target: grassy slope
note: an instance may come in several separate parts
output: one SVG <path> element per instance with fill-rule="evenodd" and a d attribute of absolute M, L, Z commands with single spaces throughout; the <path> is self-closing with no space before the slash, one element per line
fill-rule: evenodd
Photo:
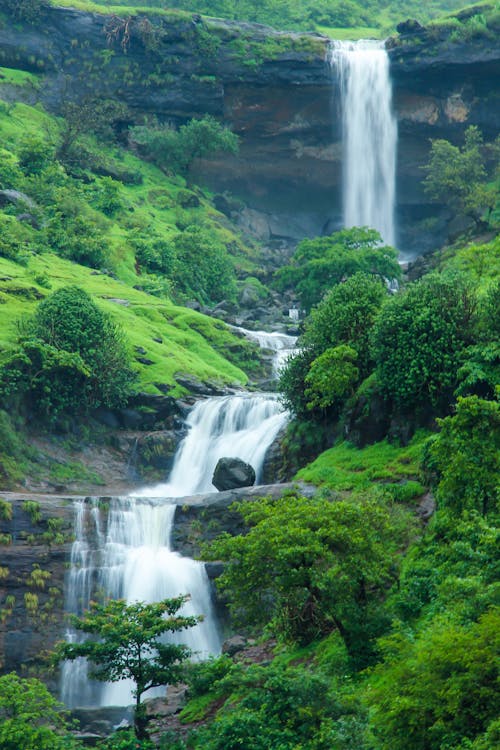
<path fill-rule="evenodd" d="M 428 436 L 424 431 L 420 431 L 413 438 L 409 445 L 405 447 L 390 443 L 386 440 L 360 449 L 347 442 L 341 442 L 321 454 L 310 464 L 298 472 L 297 479 L 339 491 L 346 491 L 366 489 L 376 483 L 381 483 L 398 499 L 407 500 L 424 493 L 424 487 L 418 482 L 420 457 L 423 445 Z"/>
<path fill-rule="evenodd" d="M 244 372 L 226 359 L 220 352 L 227 351 L 236 341 L 225 324 L 168 301 L 131 288 L 142 283 L 135 270 L 133 250 L 127 242 L 127 231 L 132 230 L 148 235 L 151 231 L 166 238 L 179 231 L 175 224 L 180 218 L 187 223 L 211 222 L 211 229 L 222 241 L 231 241 L 239 255 L 234 261 L 239 268 L 251 267 L 248 250 L 204 198 L 198 208 L 183 209 L 176 201 L 178 192 L 186 187 L 183 178 L 168 178 L 155 167 L 120 149 L 95 144 L 103 154 L 128 171 L 141 173 L 143 180 L 141 185 L 121 185 L 121 194 L 125 207 L 116 220 L 95 212 L 112 249 L 114 278 L 47 253 L 30 256 L 26 266 L 0 257 L 0 360 L 13 347 L 16 335 L 15 319 L 34 310 L 37 295 L 45 295 L 63 285 L 76 283 L 102 300 L 103 305 L 124 328 L 132 347 L 142 347 L 153 364 L 149 366 L 138 363 L 141 388 L 155 391 L 154 382 L 175 385 L 174 376 L 179 373 L 188 373 L 200 379 L 244 384 L 247 379 Z M 19 139 L 26 134 L 41 136 L 57 132 L 58 122 L 38 108 L 19 103 L 0 106 L 0 138 L 4 149 L 14 152 Z M 0 69 L 0 83 L 9 89 L 9 99 L 17 91 L 11 87 L 38 87 L 37 77 L 18 71 Z M 123 299 L 127 304 L 112 302 L 106 298 Z M 14 291 L 18 288 L 31 289 L 36 293 Z M 184 391 L 177 385 L 171 393 L 179 394 Z"/>
<path fill-rule="evenodd" d="M 131 347 L 141 347 L 147 351 L 141 355 L 153 361 L 153 365 L 137 365 L 140 375 L 140 385 L 143 389 L 155 391 L 154 383 L 173 383 L 177 373 L 191 374 L 203 380 L 246 383 L 246 375 L 215 350 L 232 344 L 233 338 L 224 324 L 188 309 L 146 294 L 108 276 L 47 253 L 39 256 L 33 256 L 26 267 L 0 257 L 0 316 L 2 323 L 0 330 L 0 348 L 5 351 L 12 347 L 16 334 L 16 319 L 34 310 L 36 303 L 33 292 L 45 295 L 67 284 L 77 284 L 99 299 L 102 306 L 125 330 Z M 50 278 L 51 290 L 46 289 L 34 280 L 41 274 L 45 274 Z M 175 395 L 183 391 L 178 385 L 171 393 Z"/>

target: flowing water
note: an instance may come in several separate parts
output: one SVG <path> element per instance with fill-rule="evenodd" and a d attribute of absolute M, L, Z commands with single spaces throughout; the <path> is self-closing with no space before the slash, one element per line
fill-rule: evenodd
<path fill-rule="evenodd" d="M 397 124 L 392 108 L 392 89 L 389 71 L 389 59 L 383 42 L 372 40 L 361 40 L 356 42 L 334 41 L 330 55 L 330 64 L 340 80 L 343 132 L 344 162 L 343 171 L 344 227 L 365 226 L 379 230 L 385 244 L 394 245 L 396 240 L 394 214 L 397 141 Z"/>
<path fill-rule="evenodd" d="M 255 342 L 263 349 L 271 350 L 274 354 L 273 361 L 273 371 L 274 377 L 278 376 L 287 359 L 299 351 L 296 347 L 297 337 L 285 333 L 277 332 L 256 331 L 245 329 L 241 327 L 236 327 L 237 330 L 250 340 Z"/>
<path fill-rule="evenodd" d="M 111 499 L 108 509 L 100 507 L 97 500 L 78 503 L 66 600 L 66 610 L 81 615 L 99 593 L 107 598 L 122 598 L 129 602 L 140 601 L 151 602 L 184 594 L 190 594 L 190 600 L 182 610 L 182 614 L 203 614 L 204 620 L 194 628 L 180 633 L 177 639 L 195 651 L 195 659 L 220 652 L 221 641 L 211 601 L 209 581 L 203 564 L 172 551 L 170 541 L 175 509 L 175 498 L 214 491 L 211 480 L 217 460 L 225 455 L 239 457 L 253 466 L 259 481 L 266 452 L 288 418 L 274 394 L 242 394 L 210 398 L 196 403 L 187 419 L 188 434 L 179 446 L 168 482 L 145 489 L 129 497 Z M 85 660 L 78 660 L 64 665 L 62 676 L 62 697 L 67 706 L 128 705 L 132 702 L 131 684 L 127 682 L 100 685 L 89 680 Z M 273 351 L 283 358 L 286 344 L 295 345 L 295 338 L 268 334 Z M 65 635 L 68 640 L 77 639 L 77 634 L 71 630 Z"/>

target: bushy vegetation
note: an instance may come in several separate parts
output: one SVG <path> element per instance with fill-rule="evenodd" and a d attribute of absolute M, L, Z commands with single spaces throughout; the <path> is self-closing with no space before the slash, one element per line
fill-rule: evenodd
<path fill-rule="evenodd" d="M 304 309 L 310 311 L 313 305 L 317 304 L 330 289 L 356 273 L 364 273 L 387 279 L 399 279 L 401 274 L 397 259 L 397 251 L 393 248 L 383 245 L 380 235 L 374 230 L 363 228 L 354 228 L 340 231 L 328 236 L 303 240 L 299 243 L 290 263 L 282 267 L 276 274 L 276 286 L 281 289 L 292 288 L 298 296 Z"/>
<path fill-rule="evenodd" d="M 125 404 L 135 378 L 125 346 L 123 332 L 114 324 L 109 316 L 102 312 L 83 289 L 76 287 L 63 287 L 46 298 L 38 307 L 33 318 L 23 322 L 18 349 L 4 362 L 0 377 L 0 398 L 7 408 L 16 399 L 27 400 L 23 408 L 37 413 L 40 418 L 52 419 L 61 413 L 72 414 L 86 414 L 92 409 L 101 406 L 113 407 Z"/>
<path fill-rule="evenodd" d="M 408 0 L 389 0 L 382 2 L 375 0 L 362 4 L 356 0 L 323 0 L 316 2 L 309 0 L 285 0 L 278 5 L 270 0 L 259 0 L 255 3 L 248 0 L 204 0 L 197 2 L 190 0 L 174 0 L 168 3 L 164 0 L 147 0 L 143 5 L 152 8 L 177 8 L 216 17 L 263 23 L 279 28 L 288 29 L 314 30 L 318 28 L 333 28 L 338 29 L 355 27 L 390 28 L 403 18 L 416 15 L 421 22 L 464 5 L 460 0 L 429 0 L 417 8 Z M 93 5 L 110 6 L 136 6 L 140 4 L 135 0 L 99 0 Z"/>
<path fill-rule="evenodd" d="M 218 152 L 236 154 L 238 150 L 238 137 L 227 128 L 222 126 L 214 117 L 207 115 L 199 119 L 194 119 L 177 129 L 170 125 L 136 126 L 131 131 L 131 137 L 141 148 L 146 157 L 150 159 L 162 169 L 169 173 L 187 175 L 195 159 L 203 158 Z"/>

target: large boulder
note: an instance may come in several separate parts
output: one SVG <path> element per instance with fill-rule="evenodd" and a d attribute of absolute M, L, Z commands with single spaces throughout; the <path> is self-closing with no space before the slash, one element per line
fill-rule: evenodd
<path fill-rule="evenodd" d="M 218 460 L 212 479 L 213 485 L 220 491 L 229 490 L 242 487 L 246 487 L 254 485 L 256 478 L 255 471 L 251 465 L 238 458 L 224 457 Z"/>

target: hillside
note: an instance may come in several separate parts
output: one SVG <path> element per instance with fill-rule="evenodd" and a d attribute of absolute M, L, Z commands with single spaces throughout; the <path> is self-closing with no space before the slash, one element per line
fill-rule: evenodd
<path fill-rule="evenodd" d="M 0 0 L 0 637 L 0 750 L 422 750 L 498 750 L 500 430 L 500 89 L 499 5 L 430 0 L 417 10 L 403 0 L 258 2 L 159 0 L 140 5 L 85 0 Z M 339 43 L 368 33 L 387 42 Z"/>

